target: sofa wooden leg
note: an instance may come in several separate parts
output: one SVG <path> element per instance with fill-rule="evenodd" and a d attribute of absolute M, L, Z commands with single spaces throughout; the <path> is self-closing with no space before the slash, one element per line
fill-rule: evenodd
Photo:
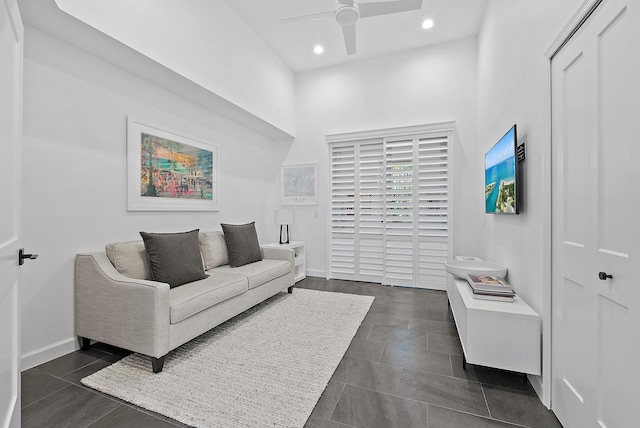
<path fill-rule="evenodd" d="M 158 358 L 152 357 L 152 368 L 154 373 L 158 373 L 162 371 L 165 359 L 165 356 L 163 356 Z"/>
<path fill-rule="evenodd" d="M 291 294 L 292 294 L 293 290 L 293 288 L 295 287 L 292 286 L 288 287 L 288 293 Z"/>
<path fill-rule="evenodd" d="M 90 347 L 90 339 L 85 337 L 78 336 L 79 343 L 81 350 L 85 351 L 89 349 Z"/>

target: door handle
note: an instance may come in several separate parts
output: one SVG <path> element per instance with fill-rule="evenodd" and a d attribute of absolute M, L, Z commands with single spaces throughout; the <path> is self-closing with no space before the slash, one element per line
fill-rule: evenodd
<path fill-rule="evenodd" d="M 25 253 L 23 248 L 22 248 L 20 249 L 19 250 L 19 256 L 18 261 L 19 265 L 23 265 L 25 259 L 29 260 L 33 260 L 37 259 L 38 255 L 39 254 L 29 254 Z"/>
<path fill-rule="evenodd" d="M 605 272 L 600 272 L 599 271 L 598 276 L 600 280 L 612 279 L 614 275 L 608 274 Z"/>

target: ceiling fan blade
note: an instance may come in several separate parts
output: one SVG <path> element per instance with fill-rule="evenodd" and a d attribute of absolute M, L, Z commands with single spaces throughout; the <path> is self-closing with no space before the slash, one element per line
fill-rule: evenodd
<path fill-rule="evenodd" d="M 368 3 L 358 3 L 359 7 L 360 17 L 363 18 L 396 13 L 421 9 L 423 1 L 421 0 L 397 0 L 395 1 L 387 1 Z"/>
<path fill-rule="evenodd" d="M 285 23 L 299 22 L 302 21 L 318 20 L 330 18 L 335 18 L 335 11 L 327 11 L 329 12 L 324 12 L 312 14 L 286 18 L 278 20 L 278 22 Z"/>
<path fill-rule="evenodd" d="M 343 25 L 342 28 L 344 38 L 347 52 L 348 56 L 356 53 L 356 24 L 353 25 Z"/>

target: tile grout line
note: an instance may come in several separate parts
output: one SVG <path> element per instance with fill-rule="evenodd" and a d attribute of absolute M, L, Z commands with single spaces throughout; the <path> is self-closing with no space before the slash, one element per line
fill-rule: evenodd
<path fill-rule="evenodd" d="M 484 387 L 482 383 L 480 383 L 480 385 L 485 403 L 487 407 L 487 409 L 489 413 L 489 417 L 492 419 L 493 419 L 488 403 L 484 389 Z"/>
<path fill-rule="evenodd" d="M 382 363 L 382 359 L 385 353 L 387 347 L 387 343 L 388 342 L 384 341 L 384 345 L 382 349 L 382 353 L 381 351 L 380 356 L 378 363 Z"/>
<path fill-rule="evenodd" d="M 365 361 L 368 361 L 385 365 L 393 367 L 398 367 L 404 369 L 418 372 L 449 377 L 460 380 L 476 383 L 481 383 L 480 381 L 464 378 L 456 377 L 453 372 L 453 364 L 451 358 L 452 354 L 453 355 L 459 356 L 457 354 L 453 354 L 447 352 L 433 351 L 429 351 L 431 352 L 441 354 L 445 354 L 449 356 L 450 367 L 451 371 L 451 375 L 436 372 L 426 371 L 408 367 L 401 365 L 384 362 L 382 360 L 386 348 L 389 341 L 384 341 L 370 340 L 373 342 L 385 343 L 384 344 L 383 350 L 380 361 L 376 361 L 351 355 L 347 356 L 347 357 Z M 398 342 L 393 342 L 400 344 L 409 340 Z"/>
<path fill-rule="evenodd" d="M 370 336 L 372 331 L 375 326 L 375 324 L 371 324 L 372 327 L 370 328 L 368 333 L 367 334 L 365 338 L 366 340 L 370 340 L 369 337 Z M 365 316 L 366 318 L 366 315 Z M 364 319 L 363 320 L 364 322 Z"/>
<path fill-rule="evenodd" d="M 397 395 L 385 392 L 383 392 L 360 386 L 347 383 L 345 384 L 355 388 L 356 388 L 368 391 L 387 396 L 422 404 L 427 406 L 427 410 L 430 406 L 437 407 L 451 411 L 472 416 L 481 418 L 486 420 L 502 422 L 514 427 L 527 428 L 531 428 L 524 425 L 517 424 L 515 423 L 492 418 L 472 412 L 456 409 L 441 405 L 418 400 Z M 329 420 L 341 423 L 343 423 L 338 421 L 331 419 Z"/>
<path fill-rule="evenodd" d="M 39 402 L 70 387 L 72 384 L 68 382 L 64 381 L 68 384 L 67 385 L 37 400 L 25 406 L 21 407 L 21 412 Z"/>
<path fill-rule="evenodd" d="M 79 367 L 67 373 L 61 374 L 62 375 L 57 375 L 49 374 L 52 376 L 56 378 L 73 384 L 73 382 L 67 381 L 64 377 L 64 376 L 68 376 L 91 365 L 96 363 L 103 360 L 102 359 L 102 358 L 94 360 L 92 362 Z"/>
<path fill-rule="evenodd" d="M 133 404 L 117 397 L 111 395 L 107 393 L 96 390 L 81 383 L 79 384 L 69 383 L 72 385 L 94 394 L 97 396 L 104 398 L 119 404 Z M 138 408 L 139 411 L 143 408 Z"/>
<path fill-rule="evenodd" d="M 354 388 L 356 388 L 372 392 L 383 395 L 400 399 L 414 402 L 427 405 L 434 405 L 434 404 L 423 401 L 394 394 L 375 390 L 361 386 L 345 383 L 345 385 L 348 385 Z"/>
<path fill-rule="evenodd" d="M 453 363 L 452 359 L 452 355 L 453 354 L 449 353 L 449 361 L 451 372 L 451 377 L 455 379 L 457 378 L 454 376 Z"/>
<path fill-rule="evenodd" d="M 453 373 L 453 368 L 452 371 L 452 375 L 448 375 L 440 373 L 425 371 L 407 367 L 400 365 L 379 361 L 375 361 L 368 359 L 350 355 L 349 356 L 345 355 L 344 357 L 352 358 L 357 360 L 366 361 L 387 366 L 393 367 L 425 374 L 440 376 L 450 378 L 461 381 L 482 385 L 481 381 L 465 378 L 456 377 Z M 451 367 L 452 369 L 451 356 L 455 354 L 446 353 L 449 357 Z M 385 344 L 382 356 L 384 355 L 384 351 L 386 348 L 386 342 Z M 518 391 L 512 388 L 504 387 L 511 390 Z M 494 385 L 489 383 L 489 385 L 499 386 L 501 385 Z"/>
<path fill-rule="evenodd" d="M 527 426 L 515 423 L 498 419 L 490 418 L 480 415 L 468 412 L 439 405 L 435 404 L 427 403 L 429 407 L 438 407 L 447 410 L 472 416 L 481 418 L 486 420 L 499 422 L 504 423 L 510 426 L 522 428 L 531 428 Z"/>
<path fill-rule="evenodd" d="M 427 404 L 426 413 L 426 426 L 427 428 L 431 425 L 429 425 L 430 415 L 430 404 Z"/>
<path fill-rule="evenodd" d="M 329 415 L 328 420 L 333 421 L 332 417 L 336 409 L 341 397 L 345 390 L 347 385 L 347 383 L 343 382 L 343 386 L 338 397 L 338 398 Z M 337 422 L 341 423 L 342 422 L 336 421 Z M 322 396 L 321 394 L 321 396 L 320 399 Z M 312 413 L 313 415 L 313 410 Z"/>
<path fill-rule="evenodd" d="M 99 421 L 108 415 L 121 407 L 122 407 L 122 404 L 120 404 L 120 405 L 116 407 L 108 412 L 101 416 L 97 419 L 86 425 L 85 426 L 84 428 L 88 428 L 92 425 Z"/>
<path fill-rule="evenodd" d="M 139 407 L 134 404 L 129 402 L 123 401 L 122 405 L 138 412 L 145 414 L 161 421 L 169 423 L 171 425 L 178 427 L 187 425 L 177 420 L 141 407 Z M 183 425 L 177 425 L 181 423 Z"/>
<path fill-rule="evenodd" d="M 485 416 L 478 414 L 451 408 L 433 403 L 432 403 L 398 395 L 392 393 L 380 391 L 359 385 L 355 385 L 351 383 L 339 381 L 343 383 L 352 387 L 384 395 L 404 400 L 406 400 L 430 406 L 434 406 L 470 415 L 487 418 Z M 497 420 L 496 418 L 491 420 Z M 527 426 L 523 428 L 528 428 Z M 486 404 L 486 398 L 485 401 Z"/>

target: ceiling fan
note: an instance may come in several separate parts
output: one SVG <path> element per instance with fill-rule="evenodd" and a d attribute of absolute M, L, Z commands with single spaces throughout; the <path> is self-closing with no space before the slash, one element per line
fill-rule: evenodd
<path fill-rule="evenodd" d="M 356 32 L 355 25 L 360 18 L 365 18 L 421 9 L 423 0 L 397 0 L 362 3 L 352 0 L 338 0 L 335 10 L 331 11 L 300 16 L 289 18 L 279 20 L 284 23 L 321 19 L 334 18 L 342 28 L 347 54 L 351 55 L 356 53 Z"/>

